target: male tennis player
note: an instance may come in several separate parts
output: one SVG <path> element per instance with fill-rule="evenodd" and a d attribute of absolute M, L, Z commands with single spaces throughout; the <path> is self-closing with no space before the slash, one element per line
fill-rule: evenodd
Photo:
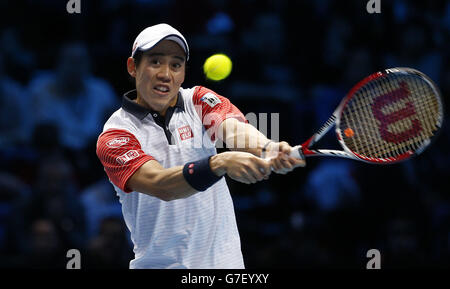
<path fill-rule="evenodd" d="M 165 23 L 145 28 L 137 37 L 127 64 L 128 73 L 135 79 L 136 89 L 126 93 L 123 97 L 122 107 L 113 114 L 106 123 L 97 143 L 97 154 L 102 163 L 109 178 L 119 196 L 125 221 L 130 231 L 134 247 L 135 258 L 130 262 L 130 268 L 244 268 L 239 236 L 231 197 L 224 177 L 225 173 L 233 179 L 248 184 L 267 179 L 271 172 L 286 173 L 298 166 L 304 166 L 305 162 L 288 156 L 291 146 L 285 142 L 277 143 L 271 141 L 246 121 L 242 113 L 226 98 L 204 87 L 199 86 L 188 89 L 181 88 L 185 75 L 186 62 L 190 56 L 187 41 L 177 30 Z M 217 154 L 215 146 L 217 139 L 223 140 L 225 144 L 235 150 Z M 272 160 L 260 158 L 263 149 L 269 152 L 276 152 Z M 250 145 L 251 140 L 256 140 L 256 145 Z"/>

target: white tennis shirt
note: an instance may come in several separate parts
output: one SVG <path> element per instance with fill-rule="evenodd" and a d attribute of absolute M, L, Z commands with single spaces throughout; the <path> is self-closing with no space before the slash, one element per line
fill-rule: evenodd
<path fill-rule="evenodd" d="M 149 110 L 135 103 L 136 90 L 124 94 L 122 107 L 112 114 L 105 124 L 97 143 L 97 154 L 103 165 L 108 176 L 116 191 L 120 201 L 125 222 L 130 231 L 134 247 L 135 258 L 130 262 L 130 268 L 244 268 L 243 260 L 233 204 L 225 179 L 221 179 L 205 191 L 197 193 L 187 198 L 167 202 L 148 195 L 129 190 L 126 186 L 128 180 L 139 167 L 149 160 L 156 160 L 165 168 L 183 165 L 187 162 L 201 159 L 216 154 L 215 141 L 215 133 L 218 126 L 224 119 L 231 117 L 246 121 L 242 113 L 226 98 L 204 87 L 198 86 L 191 89 L 180 88 L 176 105 L 169 108 L 164 118 L 154 111 Z"/>

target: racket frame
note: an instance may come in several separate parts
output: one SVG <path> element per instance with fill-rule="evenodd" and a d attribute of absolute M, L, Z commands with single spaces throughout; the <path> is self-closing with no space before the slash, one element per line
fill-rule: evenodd
<path fill-rule="evenodd" d="M 340 120 L 342 112 L 344 108 L 358 90 L 370 81 L 386 76 L 391 73 L 416 74 L 427 82 L 433 90 L 439 102 L 438 131 L 443 122 L 443 116 L 444 114 L 440 91 L 431 79 L 421 72 L 414 69 L 398 67 L 384 70 L 384 71 L 377 72 L 365 78 L 358 83 L 351 89 L 340 103 L 328 120 L 325 122 L 315 134 L 302 144 L 294 147 L 292 151 L 291 156 L 299 158 L 314 156 L 329 156 L 340 157 L 363 161 L 363 162 L 379 164 L 390 164 L 403 161 L 421 153 L 431 142 L 431 140 L 425 141 L 421 147 L 414 151 L 408 151 L 398 156 L 389 158 L 374 158 L 361 155 L 354 152 L 347 147 L 343 139 L 340 127 Z M 325 135 L 334 125 L 335 127 L 335 132 L 339 143 L 344 151 L 323 149 L 310 149 L 313 145 Z M 431 139 L 435 139 L 434 135 Z"/>

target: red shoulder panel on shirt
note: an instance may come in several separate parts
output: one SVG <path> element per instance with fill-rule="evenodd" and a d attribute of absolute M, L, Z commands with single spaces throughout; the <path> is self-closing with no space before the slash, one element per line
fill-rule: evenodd
<path fill-rule="evenodd" d="M 218 127 L 222 122 L 224 120 L 228 118 L 235 118 L 243 122 L 247 122 L 247 121 L 241 111 L 229 101 L 229 99 L 220 95 L 213 91 L 205 87 L 201 86 L 197 86 L 194 91 L 193 96 L 193 102 L 205 128 L 210 132 L 211 140 L 215 141 L 215 137 Z"/>
<path fill-rule="evenodd" d="M 125 187 L 128 180 L 145 162 L 155 159 L 151 156 L 144 153 L 138 140 L 133 134 L 125 130 L 113 129 L 104 132 L 98 137 L 96 153 L 98 157 L 103 165 L 106 172 L 111 182 L 125 192 L 130 192 L 132 191 Z"/>

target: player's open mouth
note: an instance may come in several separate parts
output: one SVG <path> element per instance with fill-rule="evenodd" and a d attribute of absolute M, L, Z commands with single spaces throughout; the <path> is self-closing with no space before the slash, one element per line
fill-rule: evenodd
<path fill-rule="evenodd" d="M 167 86 L 163 85 L 158 85 L 154 87 L 154 90 L 158 92 L 160 94 L 167 94 L 170 90 L 171 89 Z"/>

